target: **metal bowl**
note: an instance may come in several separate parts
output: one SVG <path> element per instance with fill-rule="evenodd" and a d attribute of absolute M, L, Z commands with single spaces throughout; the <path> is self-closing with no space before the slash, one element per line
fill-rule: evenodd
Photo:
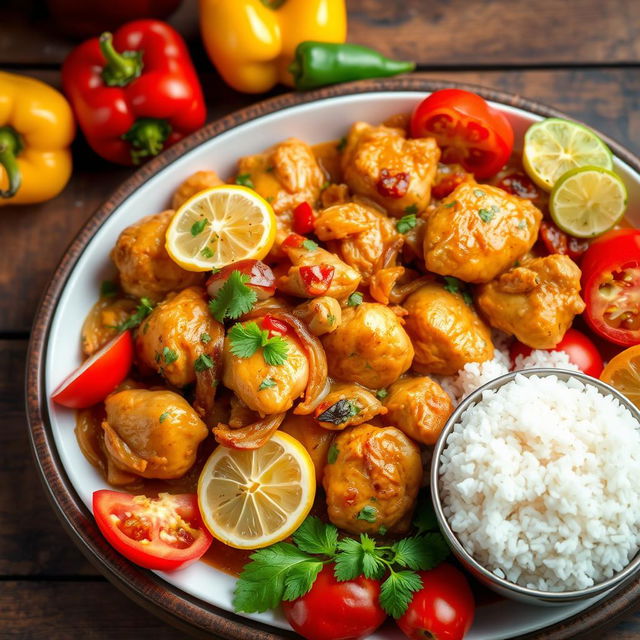
<path fill-rule="evenodd" d="M 447 438 L 466 410 L 470 407 L 480 402 L 484 391 L 497 389 L 511 381 L 518 375 L 543 377 L 553 375 L 564 381 L 575 378 L 586 384 L 594 386 L 604 395 L 612 394 L 640 423 L 640 411 L 625 397 L 612 387 L 596 379 L 579 372 L 547 368 L 538 368 L 508 373 L 482 386 L 463 400 L 450 417 L 438 439 L 433 454 L 430 477 L 432 498 L 439 525 L 454 554 L 467 570 L 482 583 L 502 596 L 525 603 L 546 606 L 562 605 L 591 598 L 619 586 L 633 578 L 640 570 L 640 553 L 622 570 L 611 578 L 581 590 L 557 592 L 549 592 L 524 587 L 497 576 L 474 559 L 465 549 L 451 528 L 444 513 L 440 498 L 440 462 L 441 456 L 447 445 Z"/>

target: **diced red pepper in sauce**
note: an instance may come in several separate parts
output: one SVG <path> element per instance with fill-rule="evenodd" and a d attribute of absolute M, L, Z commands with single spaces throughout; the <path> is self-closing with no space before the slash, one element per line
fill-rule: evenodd
<path fill-rule="evenodd" d="M 285 335 L 289 333 L 289 329 L 288 325 L 284 322 L 268 314 L 266 314 L 262 319 L 262 328 L 269 331 L 269 337 L 273 337 L 273 335 Z"/>
<path fill-rule="evenodd" d="M 304 266 L 300 267 L 299 272 L 304 286 L 308 295 L 317 296 L 326 293 L 333 279 L 335 269 L 332 265 L 320 264 L 322 265 Z"/>
<path fill-rule="evenodd" d="M 516 171 L 503 177 L 500 181 L 497 186 L 511 194 L 526 199 L 535 200 L 539 198 L 540 194 L 536 186 L 527 175 L 520 171 Z"/>
<path fill-rule="evenodd" d="M 310 233 L 314 230 L 315 216 L 312 208 L 309 203 L 305 201 L 296 206 L 293 212 L 293 230 L 298 234 L 302 234 L 302 235 Z"/>
<path fill-rule="evenodd" d="M 430 192 L 435 199 L 442 199 L 449 195 L 457 186 L 467 179 L 469 175 L 460 165 L 448 165 L 440 164 L 437 171 L 435 181 Z"/>
<path fill-rule="evenodd" d="M 385 197 L 396 198 L 401 198 L 407 193 L 411 176 L 406 172 L 400 172 L 393 175 L 388 169 L 383 168 L 380 173 L 376 187 L 379 194 Z"/>
<path fill-rule="evenodd" d="M 541 223 L 539 236 L 548 252 L 551 254 L 558 254 L 567 255 L 574 260 L 578 260 L 587 249 L 589 245 L 588 241 L 570 236 L 557 227 L 553 222 L 545 220 Z"/>
<path fill-rule="evenodd" d="M 306 239 L 305 237 L 296 233 L 290 233 L 285 239 L 282 244 L 282 247 L 289 248 L 299 248 L 302 246 Z"/>

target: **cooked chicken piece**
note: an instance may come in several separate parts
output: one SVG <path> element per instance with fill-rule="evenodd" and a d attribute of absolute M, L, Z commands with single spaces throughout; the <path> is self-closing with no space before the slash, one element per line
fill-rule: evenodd
<path fill-rule="evenodd" d="M 360 282 L 361 278 L 359 273 L 340 259 L 337 255 L 318 246 L 308 248 L 301 244 L 294 246 L 288 241 L 280 247 L 288 257 L 292 265 L 284 275 L 280 275 L 276 281 L 276 286 L 279 291 L 290 295 L 305 298 L 311 298 L 317 296 L 327 296 L 343 300 L 356 290 Z"/>
<path fill-rule="evenodd" d="M 176 210 L 189 199 L 201 191 L 213 187 L 225 184 L 214 171 L 206 170 L 201 170 L 189 176 L 186 180 L 182 182 L 174 193 L 172 200 L 172 209 Z"/>
<path fill-rule="evenodd" d="M 407 213 L 407 209 L 417 212 L 426 209 L 430 201 L 431 185 L 434 179 L 440 154 L 440 150 L 433 138 L 407 139 L 404 130 L 382 126 L 374 126 L 358 121 L 352 125 L 347 138 L 347 145 L 343 154 L 342 161 L 345 182 L 353 192 L 367 197 L 381 205 L 391 214 L 399 218 Z"/>
<path fill-rule="evenodd" d="M 316 336 L 320 336 L 335 331 L 341 322 L 342 312 L 339 302 L 334 298 L 327 296 L 321 296 L 299 305 L 293 309 L 292 314 L 304 321 L 311 333 Z"/>
<path fill-rule="evenodd" d="M 429 271 L 447 276 L 454 276 L 466 282 L 481 283 L 488 282 L 509 268 L 531 248 L 537 239 L 542 214 L 530 201 L 511 195 L 497 187 L 466 181 L 459 185 L 440 204 L 428 218 L 424 239 L 424 253 L 426 266 Z"/>
<path fill-rule="evenodd" d="M 154 301 L 162 300 L 167 293 L 193 285 L 200 284 L 203 280 L 203 274 L 186 271 L 177 265 L 169 256 L 165 248 L 165 234 L 174 213 L 172 209 L 161 213 L 143 218 L 136 223 L 126 228 L 120 235 L 111 253 L 111 257 L 119 271 L 121 286 L 126 293 L 138 297 L 147 297 Z"/>
<path fill-rule="evenodd" d="M 298 415 L 289 413 L 280 427 L 281 430 L 291 435 L 303 444 L 312 459 L 315 468 L 317 486 L 321 485 L 324 469 L 327 462 L 328 453 L 335 436 L 334 432 L 330 431 L 319 426 L 312 416 L 308 415 Z"/>
<path fill-rule="evenodd" d="M 162 375 L 172 385 L 179 389 L 196 381 L 196 406 L 203 416 L 212 409 L 215 392 L 215 383 L 220 374 L 222 344 L 224 337 L 224 327 L 212 317 L 207 306 L 204 289 L 197 287 L 190 287 L 176 294 L 170 294 L 165 301 L 158 304 L 141 326 L 137 333 L 135 344 L 139 365 Z"/>
<path fill-rule="evenodd" d="M 335 462 L 326 465 L 323 479 L 330 521 L 338 527 L 352 534 L 366 533 L 373 534 L 387 530 L 393 533 L 405 533 L 408 529 L 422 478 L 422 464 L 418 447 L 398 429 L 394 427 L 378 428 L 367 423 L 342 431 L 333 442 L 338 453 Z"/>
<path fill-rule="evenodd" d="M 343 430 L 349 426 L 358 425 L 371 420 L 374 416 L 387 413 L 379 399 L 366 389 L 356 384 L 333 382 L 329 392 L 315 410 L 314 415 L 322 427 L 329 430 Z"/>
<path fill-rule="evenodd" d="M 347 203 L 350 199 L 348 186 L 344 184 L 332 184 L 322 190 L 320 198 L 322 208 L 327 208 L 334 205 Z"/>
<path fill-rule="evenodd" d="M 376 389 L 388 386 L 410 367 L 414 354 L 414 349 L 400 319 L 389 307 L 376 303 L 363 303 L 355 307 L 348 307 L 343 310 L 341 325 L 332 333 L 322 337 L 322 342 L 325 349 L 330 375 L 345 382 L 355 382 L 369 388 Z"/>
<path fill-rule="evenodd" d="M 428 377 L 408 377 L 396 381 L 388 390 L 388 394 L 383 401 L 384 405 L 388 412 L 383 418 L 383 422 L 390 425 L 394 425 L 414 440 L 426 445 L 434 445 L 454 408 L 448 395 L 437 382 Z"/>
<path fill-rule="evenodd" d="M 105 449 L 109 458 L 121 470 L 146 478 L 168 479 L 182 477 L 195 462 L 198 445 L 207 437 L 208 430 L 195 411 L 182 396 L 167 390 L 156 390 L 132 389 L 118 392 L 108 396 L 105 402 L 106 419 L 103 423 Z"/>
<path fill-rule="evenodd" d="M 476 300 L 481 311 L 492 326 L 515 336 L 518 340 L 535 349 L 549 349 L 558 344 L 572 323 L 575 316 L 584 310 L 585 304 L 579 295 L 581 272 L 577 265 L 566 255 L 553 254 L 546 257 L 531 259 L 521 266 L 510 270 L 491 282 L 479 288 Z"/>
<path fill-rule="evenodd" d="M 414 369 L 423 373 L 432 373 L 442 375 L 453 375 L 467 363 L 489 361 L 493 356 L 494 350 L 489 329 L 478 316 L 473 307 L 467 304 L 461 295 L 447 291 L 442 285 L 435 283 L 428 283 L 406 298 L 403 306 L 408 312 L 405 326 L 415 349 Z"/>
<path fill-rule="evenodd" d="M 265 361 L 262 348 L 258 348 L 253 354 L 245 358 L 234 355 L 231 350 L 232 343 L 228 334 L 225 340 L 224 351 L 223 383 L 226 387 L 234 391 L 245 404 L 261 416 L 285 412 L 292 406 L 294 401 L 305 392 L 309 375 L 309 365 L 306 353 L 296 337 L 290 333 L 282 336 L 288 346 L 286 360 L 280 365 L 270 365 Z"/>
<path fill-rule="evenodd" d="M 97 351 L 111 339 L 117 335 L 116 326 L 127 319 L 135 310 L 136 306 L 135 301 L 125 298 L 117 298 L 101 297 L 94 305 L 87 316 L 82 327 L 81 340 L 83 354 L 88 357 Z"/>
<path fill-rule="evenodd" d="M 311 147 L 298 139 L 290 138 L 261 153 L 241 158 L 238 165 L 238 175 L 250 180 L 255 190 L 271 204 L 276 215 L 277 231 L 275 247 L 278 247 L 291 231 L 292 210 L 299 204 L 306 201 L 314 208 L 326 178 L 318 163 Z"/>
<path fill-rule="evenodd" d="M 315 232 L 321 241 L 332 241 L 331 248 L 350 266 L 357 270 L 362 277 L 362 284 L 368 284 L 372 275 L 377 271 L 393 262 L 404 241 L 402 235 L 396 229 L 396 223 L 374 207 L 354 202 L 329 207 L 321 212 L 315 223 Z"/>

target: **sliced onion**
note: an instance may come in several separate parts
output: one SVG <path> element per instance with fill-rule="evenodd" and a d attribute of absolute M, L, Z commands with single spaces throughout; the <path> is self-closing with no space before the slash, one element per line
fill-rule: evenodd
<path fill-rule="evenodd" d="M 109 456 L 115 465 L 122 470 L 137 473 L 143 473 L 146 469 L 149 461 L 137 455 L 121 437 L 114 430 L 107 421 L 103 421 L 102 426 L 105 435 L 104 440 L 106 450 Z"/>
<path fill-rule="evenodd" d="M 224 423 L 219 423 L 213 430 L 214 437 L 219 444 L 226 447 L 236 449 L 257 449 L 264 445 L 278 428 L 286 416 L 286 413 L 273 414 L 266 417 L 244 427 L 234 429 Z"/>

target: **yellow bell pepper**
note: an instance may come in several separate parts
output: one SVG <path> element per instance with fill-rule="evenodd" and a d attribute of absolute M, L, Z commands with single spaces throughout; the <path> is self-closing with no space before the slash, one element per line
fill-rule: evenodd
<path fill-rule="evenodd" d="M 61 93 L 41 81 L 28 77 L 0 72 L 0 206 L 8 204 L 32 204 L 48 200 L 54 197 L 64 188 L 71 174 L 72 162 L 69 147 L 74 137 L 75 127 L 71 108 Z"/>
<path fill-rule="evenodd" d="M 341 43 L 346 39 L 347 24 L 345 0 L 200 0 L 200 25 L 203 40 L 210 58 L 225 81 L 236 90 L 248 93 L 266 92 L 279 82 L 293 86 L 293 79 L 287 68 L 293 60 L 295 49 L 300 42 L 310 40 Z"/>

